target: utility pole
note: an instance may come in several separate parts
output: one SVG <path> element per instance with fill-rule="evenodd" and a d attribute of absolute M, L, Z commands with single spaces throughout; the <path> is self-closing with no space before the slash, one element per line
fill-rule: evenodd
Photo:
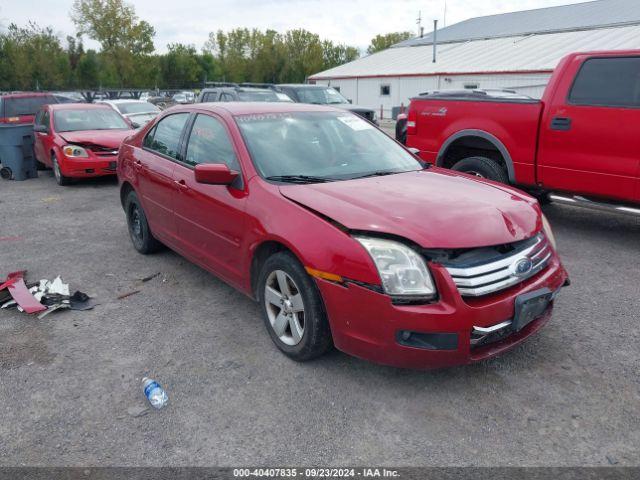
<path fill-rule="evenodd" d="M 434 27 L 432 43 L 433 43 L 433 63 L 436 63 L 437 53 L 437 31 L 438 19 L 434 20 Z"/>
<path fill-rule="evenodd" d="M 446 21 L 447 13 L 447 0 L 444 0 L 444 14 L 443 23 L 443 27 L 446 27 L 447 25 Z"/>
<path fill-rule="evenodd" d="M 416 23 L 418 27 L 418 35 L 421 36 L 423 35 L 422 22 L 421 11 L 419 11 L 418 18 L 417 16 Z"/>

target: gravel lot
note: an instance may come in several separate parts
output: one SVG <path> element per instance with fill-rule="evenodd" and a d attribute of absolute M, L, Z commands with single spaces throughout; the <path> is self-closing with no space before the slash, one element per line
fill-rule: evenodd
<path fill-rule="evenodd" d="M 101 304 L 90 312 L 56 312 L 42 320 L 12 311 L 0 311 L 0 465 L 223 465 L 387 465 L 391 466 L 454 465 L 640 465 L 639 301 L 640 220 L 559 206 L 545 208 L 558 238 L 561 254 L 574 283 L 561 293 L 552 323 L 524 345 L 500 358 L 473 366 L 430 372 L 407 371 L 378 366 L 334 352 L 315 362 L 297 365 L 278 352 L 264 329 L 257 305 L 212 276 L 169 251 L 147 257 L 137 254 L 130 245 L 114 181 L 100 180 L 59 188 L 49 172 L 42 172 L 39 179 L 22 182 L 0 181 L 0 275 L 27 268 L 31 281 L 60 274 L 73 287 L 94 295 Z M 167 388 L 171 405 L 138 418 L 130 415 L 127 409 L 146 406 L 140 382 L 144 375 L 152 375 Z M 140 293 L 118 301 L 117 295 L 139 288 Z M 162 274 L 143 285 L 138 279 L 157 272 Z"/>

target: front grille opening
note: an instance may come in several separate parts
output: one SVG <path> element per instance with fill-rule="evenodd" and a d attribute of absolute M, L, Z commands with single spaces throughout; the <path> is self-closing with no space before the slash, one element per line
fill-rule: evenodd
<path fill-rule="evenodd" d="M 426 257 L 443 265 L 448 270 L 462 297 L 479 297 L 507 289 L 519 284 L 536 275 L 546 267 L 552 255 L 552 248 L 545 236 L 541 233 L 532 238 L 511 244 L 491 247 L 484 247 L 462 251 L 424 251 Z"/>

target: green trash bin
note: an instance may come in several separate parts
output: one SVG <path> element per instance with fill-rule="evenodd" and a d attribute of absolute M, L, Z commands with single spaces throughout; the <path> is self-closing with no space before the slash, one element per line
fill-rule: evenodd
<path fill-rule="evenodd" d="M 34 139 L 33 124 L 14 125 L 0 124 L 0 177 L 7 180 L 25 180 L 29 178 L 37 178 L 37 165 L 33 149 Z"/>

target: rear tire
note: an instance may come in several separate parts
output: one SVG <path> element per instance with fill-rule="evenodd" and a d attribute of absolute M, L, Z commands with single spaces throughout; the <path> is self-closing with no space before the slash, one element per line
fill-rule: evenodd
<path fill-rule="evenodd" d="M 139 253 L 148 254 L 156 252 L 162 248 L 162 244 L 154 237 L 151 231 L 143 209 L 135 192 L 131 190 L 125 200 L 125 211 L 127 219 L 128 230 L 134 247 Z"/>
<path fill-rule="evenodd" d="M 63 175 L 60 168 L 56 155 L 53 153 L 51 158 L 53 167 L 54 177 L 59 186 L 66 186 L 72 183 L 70 178 Z"/>
<path fill-rule="evenodd" d="M 274 343 L 286 355 L 296 361 L 308 361 L 323 355 L 333 346 L 329 324 L 320 293 L 315 283 L 295 256 L 291 252 L 278 252 L 267 259 L 260 272 L 257 287 L 257 295 L 262 311 L 266 327 Z"/>
<path fill-rule="evenodd" d="M 452 170 L 454 170 L 490 180 L 506 184 L 509 184 L 509 180 L 508 175 L 504 167 L 499 163 L 492 159 L 484 157 L 469 157 L 459 161 L 453 165 Z"/>

